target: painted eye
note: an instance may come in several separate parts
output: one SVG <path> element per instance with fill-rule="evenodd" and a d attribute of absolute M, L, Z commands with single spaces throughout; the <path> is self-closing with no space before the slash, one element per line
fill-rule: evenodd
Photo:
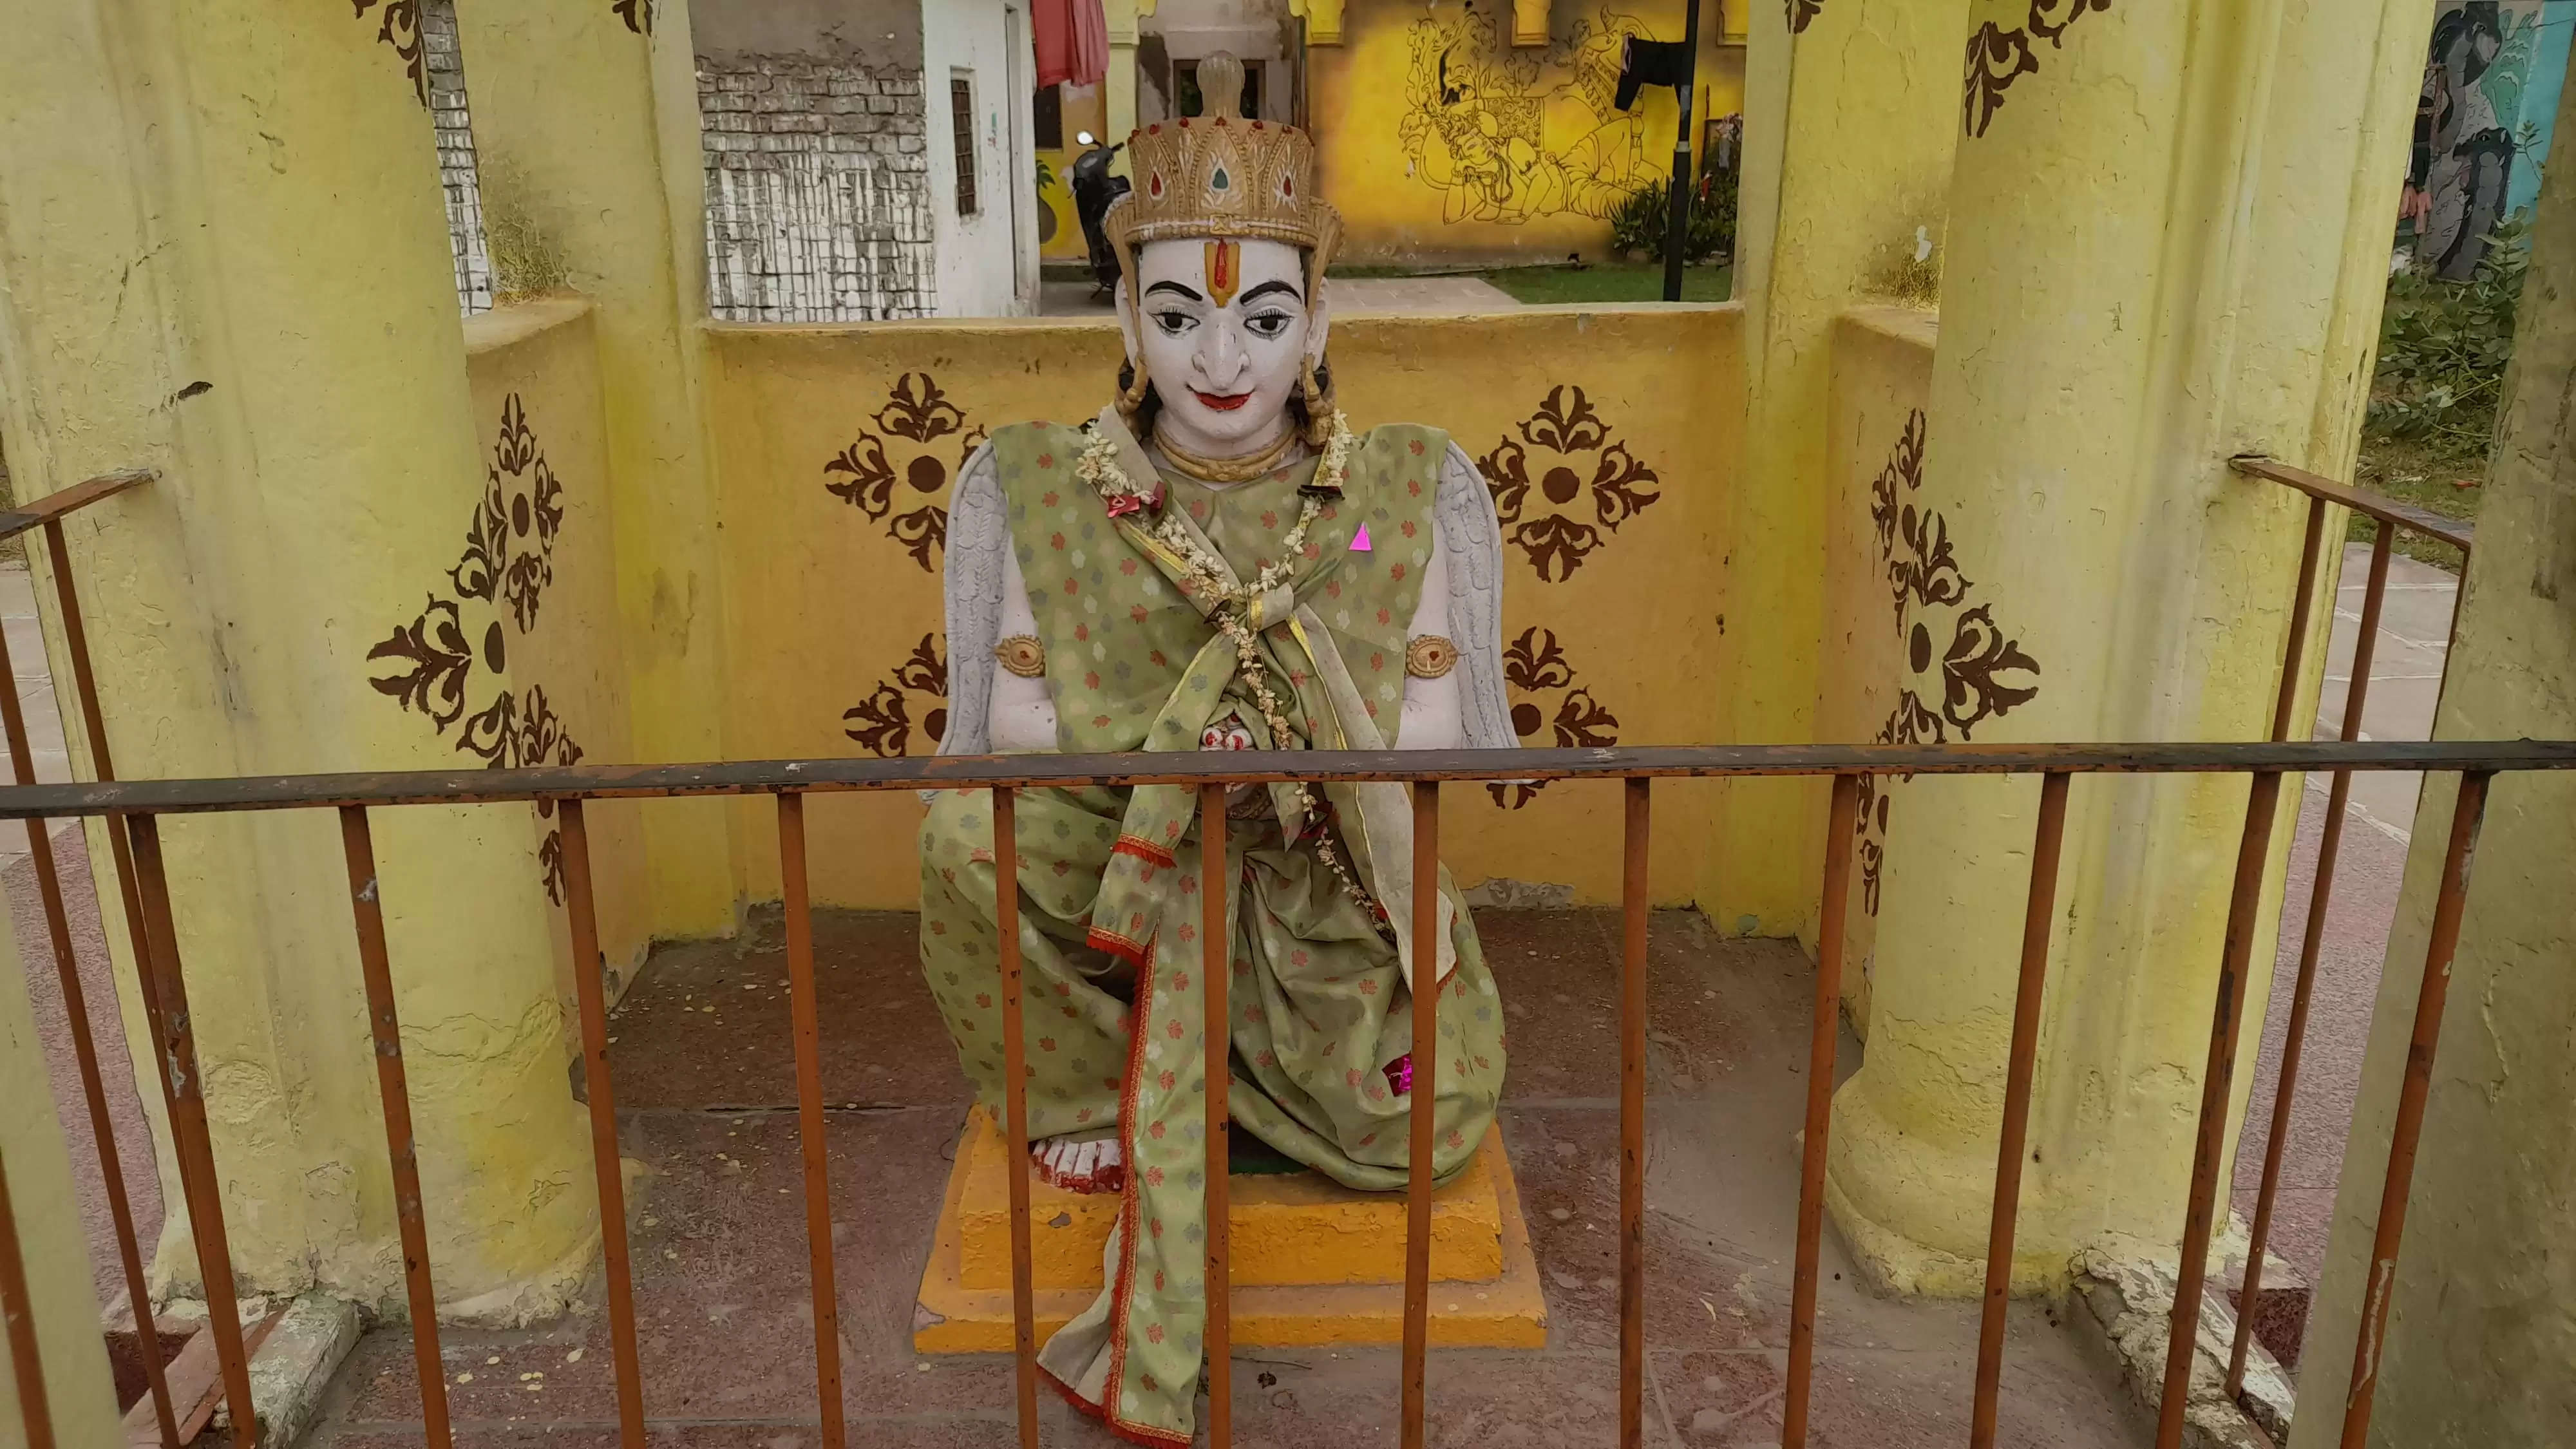
<path fill-rule="evenodd" d="M 1153 319 L 1166 335 L 1179 335 L 1195 325 L 1196 319 L 1186 312 L 1175 309 L 1153 313 Z"/>
<path fill-rule="evenodd" d="M 1287 331 L 1293 318 L 1283 312 L 1265 312 L 1246 319 L 1245 325 L 1248 330 L 1263 338 L 1277 338 Z"/>

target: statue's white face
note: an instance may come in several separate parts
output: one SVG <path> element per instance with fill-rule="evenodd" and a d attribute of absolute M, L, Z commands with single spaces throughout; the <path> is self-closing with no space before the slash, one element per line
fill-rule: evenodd
<path fill-rule="evenodd" d="M 1284 410 L 1309 358 L 1322 356 L 1327 321 L 1321 298 L 1308 298 L 1302 252 L 1288 244 L 1266 240 L 1171 239 L 1147 243 L 1138 255 L 1139 318 L 1130 322 L 1122 289 L 1118 310 L 1130 359 L 1140 358 L 1164 406 L 1157 427 L 1181 448 L 1214 458 L 1253 454 L 1277 441 L 1292 426 Z"/>

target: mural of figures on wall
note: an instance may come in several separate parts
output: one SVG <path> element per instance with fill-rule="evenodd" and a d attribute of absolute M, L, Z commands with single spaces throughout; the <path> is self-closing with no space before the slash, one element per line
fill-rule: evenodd
<path fill-rule="evenodd" d="M 2415 261 L 2451 281 L 2471 278 L 2496 226 L 2534 201 L 2576 18 L 2576 0 L 2468 0 L 2444 6 L 2435 20 L 2418 113 L 2416 145 L 2408 180 L 2407 217 L 2413 223 Z"/>
<path fill-rule="evenodd" d="M 1662 176 L 1661 158 L 1644 133 L 1644 111 L 1621 112 L 1614 103 L 1625 40 L 1659 38 L 1644 21 L 1604 5 L 1543 52 L 1513 49 L 1493 8 L 1434 14 L 1411 24 L 1400 147 L 1412 179 L 1444 194 L 1444 219 L 1518 223 L 1559 212 L 1606 219 L 1629 193 Z"/>

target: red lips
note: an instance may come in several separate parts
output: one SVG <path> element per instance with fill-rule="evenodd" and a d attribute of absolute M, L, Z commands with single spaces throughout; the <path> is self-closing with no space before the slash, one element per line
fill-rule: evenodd
<path fill-rule="evenodd" d="M 1213 410 L 1230 411 L 1238 409 L 1251 400 L 1252 394 L 1248 392 L 1231 395 L 1212 395 L 1193 388 L 1191 392 L 1200 404 Z"/>

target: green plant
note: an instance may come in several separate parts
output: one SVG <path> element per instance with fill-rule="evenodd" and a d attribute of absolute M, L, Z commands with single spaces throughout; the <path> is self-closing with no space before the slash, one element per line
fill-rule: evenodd
<path fill-rule="evenodd" d="M 2421 443 L 2454 457 L 2484 454 L 2490 443 L 2504 375 L 2512 354 L 2516 310 L 2529 260 L 2528 224 L 2520 215 L 2497 226 L 2471 280 L 2457 284 L 2410 271 L 2392 278 L 2383 315 L 2377 368 L 2365 426 L 2373 435 Z"/>
<path fill-rule="evenodd" d="M 1685 261 L 1704 262 L 1734 247 L 1737 212 L 1737 191 L 1734 172 L 1704 169 L 1691 191 L 1684 244 Z M 1658 260 L 1663 256 L 1669 220 L 1670 194 L 1666 183 L 1652 183 L 1630 194 L 1611 215 L 1613 251 Z"/>

